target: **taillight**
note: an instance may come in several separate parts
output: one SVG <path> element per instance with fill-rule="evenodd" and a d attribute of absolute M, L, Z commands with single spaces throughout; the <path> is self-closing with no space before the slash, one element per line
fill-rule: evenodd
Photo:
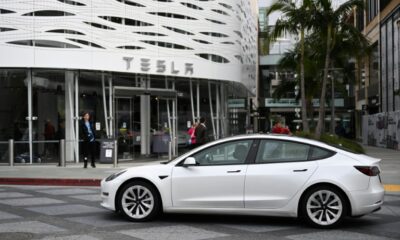
<path fill-rule="evenodd" d="M 368 176 L 375 176 L 379 175 L 380 171 L 378 167 L 374 166 L 353 166 L 362 173 Z"/>

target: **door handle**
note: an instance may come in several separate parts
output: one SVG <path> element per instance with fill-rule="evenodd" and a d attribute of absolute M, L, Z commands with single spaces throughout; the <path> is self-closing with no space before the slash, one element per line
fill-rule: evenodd
<path fill-rule="evenodd" d="M 227 173 L 238 173 L 242 171 L 240 170 L 237 170 L 233 171 L 227 171 Z"/>
<path fill-rule="evenodd" d="M 305 172 L 309 169 L 295 169 L 297 170 L 293 170 L 293 172 Z"/>

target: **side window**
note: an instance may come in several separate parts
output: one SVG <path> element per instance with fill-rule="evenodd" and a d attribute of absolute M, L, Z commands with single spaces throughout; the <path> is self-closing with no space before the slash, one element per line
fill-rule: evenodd
<path fill-rule="evenodd" d="M 241 141 L 234 141 L 226 143 L 211 147 L 191 156 L 195 158 L 198 165 L 217 165 L 240 164 L 244 164 L 246 160 L 249 151 L 252 145 L 253 140 L 245 140 Z"/>
<path fill-rule="evenodd" d="M 313 147 L 312 150 L 310 158 L 312 160 L 316 160 L 321 159 L 328 158 L 334 155 L 335 153 L 329 150 L 324 149 L 317 147 Z"/>
<path fill-rule="evenodd" d="M 260 144 L 257 155 L 256 163 L 289 162 L 296 161 L 308 161 L 308 155 L 310 150 L 310 146 L 305 144 L 297 143 L 288 141 L 270 140 L 263 140 Z"/>

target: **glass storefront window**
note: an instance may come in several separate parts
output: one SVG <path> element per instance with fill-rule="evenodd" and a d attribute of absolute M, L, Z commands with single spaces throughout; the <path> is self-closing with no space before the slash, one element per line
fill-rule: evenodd
<path fill-rule="evenodd" d="M 16 143 L 21 144 L 18 142 L 29 140 L 29 131 L 28 122 L 26 118 L 28 115 L 28 101 L 27 97 L 28 75 L 26 70 L 0 69 L 0 102 L 4 104 L 0 104 L 0 142 L 4 142 L 13 139 Z M 3 143 L 0 148 L 0 162 L 8 162 L 8 144 Z M 27 153 L 29 154 L 29 146 L 26 144 L 20 147 L 15 147 L 14 156 L 18 157 Z"/>
<path fill-rule="evenodd" d="M 37 120 L 33 121 L 33 162 L 39 158 L 41 163 L 58 162 L 59 158 L 59 140 L 65 138 L 65 71 L 61 70 L 34 70 L 32 77 L 32 108 L 33 116 L 37 116 Z"/>
<path fill-rule="evenodd" d="M 57 163 L 59 159 L 59 140 L 66 139 L 66 160 L 79 162 L 79 130 L 80 118 L 84 112 L 89 112 L 96 131 L 97 141 L 110 137 L 118 139 L 119 149 L 118 158 L 135 160 L 139 157 L 152 157 L 168 154 L 168 142 L 173 141 L 172 137 L 176 137 L 173 153 L 180 154 L 188 149 L 188 141 L 190 137 L 187 132 L 193 120 L 198 121 L 200 117 L 205 117 L 209 141 L 235 134 L 244 133 L 248 123 L 246 106 L 241 109 L 228 109 L 228 99 L 247 99 L 247 92 L 240 84 L 200 79 L 192 79 L 138 74 L 106 73 L 91 71 L 72 71 L 49 69 L 0 69 L 0 101 L 9 103 L 0 105 L 0 163 L 8 163 L 8 139 L 15 139 L 14 163 Z M 116 87 L 127 88 L 126 92 L 116 92 Z M 149 121 L 143 121 L 143 113 L 149 114 Z M 191 102 L 190 81 L 192 82 L 193 106 Z M 197 99 L 197 87 L 199 91 L 199 99 Z M 199 115 L 197 109 L 197 101 L 199 105 Z M 142 146 L 149 146 L 144 151 Z M 219 120 L 216 120 L 218 111 Z"/>

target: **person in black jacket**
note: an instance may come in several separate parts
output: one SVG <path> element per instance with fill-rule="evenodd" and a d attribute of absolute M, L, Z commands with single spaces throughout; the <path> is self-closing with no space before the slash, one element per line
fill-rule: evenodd
<path fill-rule="evenodd" d="M 199 123 L 195 130 L 196 142 L 196 146 L 200 146 L 206 143 L 207 139 L 207 128 L 205 124 L 205 122 L 206 122 L 204 117 L 201 117 L 200 120 L 200 125 Z"/>
<path fill-rule="evenodd" d="M 82 147 L 82 151 L 84 158 L 84 168 L 87 168 L 88 158 L 90 153 L 91 159 L 91 165 L 94 169 L 95 167 L 96 146 L 95 137 L 95 132 L 92 124 L 90 121 L 90 114 L 86 111 L 83 115 L 83 119 L 81 125 L 81 132 L 80 130 L 81 135 L 81 139 L 83 139 Z"/>

